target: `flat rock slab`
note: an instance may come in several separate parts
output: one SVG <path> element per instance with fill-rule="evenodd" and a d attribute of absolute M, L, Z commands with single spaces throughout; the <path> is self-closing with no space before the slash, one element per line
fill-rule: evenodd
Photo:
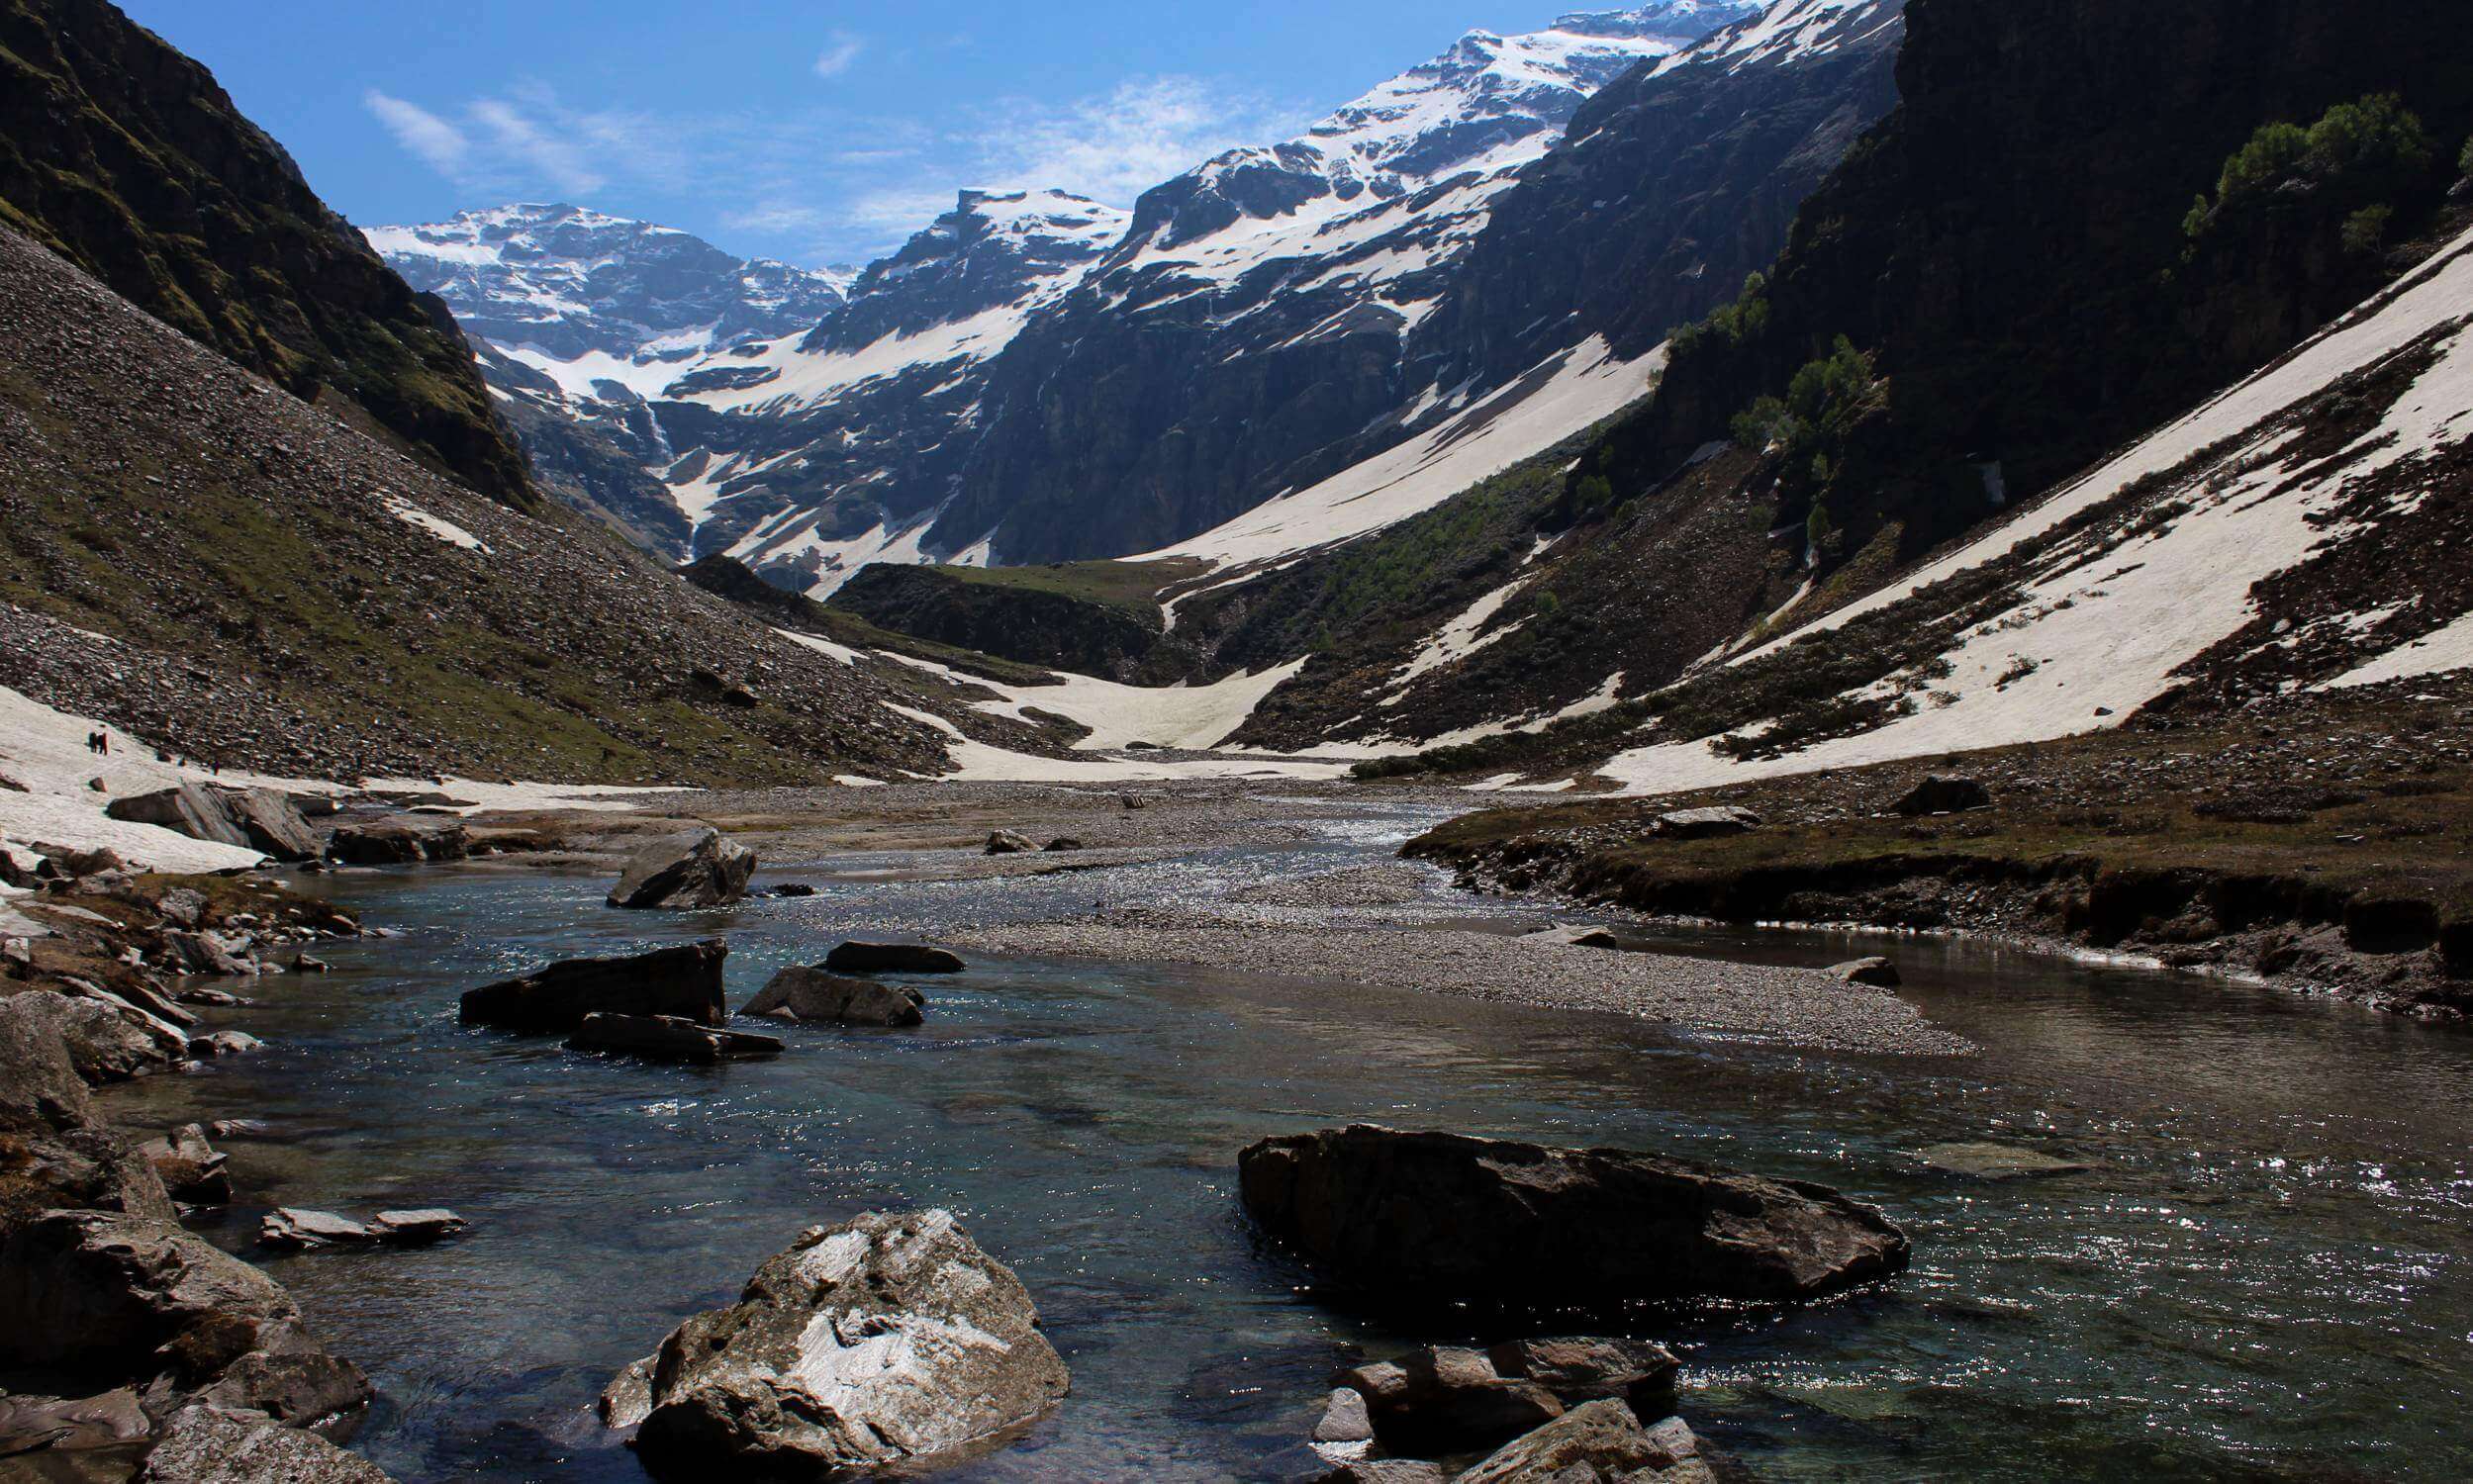
<path fill-rule="evenodd" d="M 976 1246 L 948 1212 L 928 1211 L 899 1215 L 869 1214 L 838 1227 L 815 1227 L 761 1266 L 736 1304 L 692 1318 L 665 1340 L 652 1362 L 647 1410 L 634 1439 L 639 1458 L 660 1478 L 814 1477 L 929 1459 L 1028 1422 L 1045 1413 L 1068 1389 L 1067 1369 L 1039 1329 L 1036 1308 L 1014 1274 Z M 616 1416 L 628 1415 L 635 1400 L 614 1383 Z"/>
<path fill-rule="evenodd" d="M 1653 823 L 1651 833 L 1656 837 L 1678 840 L 1690 840 L 1739 835 L 1760 827 L 1761 817 L 1748 809 L 1737 806 L 1719 806 L 1669 811 L 1659 815 Z"/>
<path fill-rule="evenodd" d="M 1604 927 L 1581 925 L 1564 925 L 1522 935 L 1521 941 L 1525 943 L 1543 943 L 1565 946 L 1616 950 L 1621 946 L 1614 933 Z"/>
<path fill-rule="evenodd" d="M 575 960 L 554 963 L 522 977 L 468 991 L 460 999 L 460 1019 L 469 1023 L 539 1034 L 578 1030 L 587 1014 L 670 1015 L 717 1028 L 726 1022 L 722 970 L 727 945 L 715 939 L 628 957 Z"/>
<path fill-rule="evenodd" d="M 1994 1181 L 2054 1176 L 2087 1171 L 2093 1164 L 2029 1149 L 1988 1142 L 1961 1142 L 1931 1145 L 1917 1154 L 1927 1166 L 1942 1172 L 1979 1180 Z"/>
<path fill-rule="evenodd" d="M 1893 988 L 1902 985 L 1902 975 L 1896 965 L 1886 957 L 1872 956 L 1833 965 L 1826 973 L 1845 983 L 1880 988 Z"/>
<path fill-rule="evenodd" d="M 911 1027 L 922 1023 L 925 995 L 912 986 L 834 974 L 821 969 L 794 965 L 782 970 L 740 1009 L 743 1016 L 766 1016 L 804 1022 L 882 1027 Z"/>
<path fill-rule="evenodd" d="M 1241 1200 L 1262 1227 L 1332 1277 L 1384 1305 L 1427 1311 L 1458 1305 L 1524 1310 L 1613 1311 L 1642 1300 L 1706 1297 L 1777 1301 L 1812 1299 L 1902 1271 L 1910 1258 L 1907 1238 L 1876 1211 L 1816 1184 L 1732 1171 L 1669 1157 L 1610 1149 L 1582 1150 L 1357 1125 L 1259 1141 L 1239 1156 Z"/>
<path fill-rule="evenodd" d="M 779 1056 L 785 1048 L 783 1042 L 773 1037 L 713 1028 L 682 1017 L 596 1013 L 587 1015 L 566 1044 L 572 1050 L 632 1056 L 648 1060 L 707 1065 Z"/>
<path fill-rule="evenodd" d="M 705 909 L 741 900 L 757 862 L 756 853 L 709 826 L 652 841 L 629 858 L 617 884 L 608 892 L 608 905 L 630 909 Z"/>
<path fill-rule="evenodd" d="M 962 973 L 966 966 L 958 956 L 948 951 L 923 945 L 849 941 L 837 945 L 828 955 L 823 967 L 826 971 L 843 974 L 904 973 L 918 974 Z"/>

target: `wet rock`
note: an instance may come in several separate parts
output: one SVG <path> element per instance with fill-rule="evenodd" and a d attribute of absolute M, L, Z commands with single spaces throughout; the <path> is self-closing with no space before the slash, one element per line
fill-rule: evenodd
<path fill-rule="evenodd" d="M 522 977 L 467 991 L 460 998 L 461 1021 L 537 1034 L 576 1030 L 589 1013 L 677 1016 L 715 1028 L 726 1023 L 722 968 L 728 950 L 721 940 L 712 939 L 633 956 L 556 962 Z"/>
<path fill-rule="evenodd" d="M 184 1409 L 169 1420 L 158 1442 L 147 1455 L 136 1484 L 388 1484 L 389 1476 L 374 1464 L 302 1428 L 279 1425 L 259 1415 L 202 1406 Z"/>
<path fill-rule="evenodd" d="M 586 1015 L 566 1044 L 570 1050 L 631 1056 L 648 1060 L 706 1065 L 778 1056 L 785 1044 L 772 1037 L 713 1028 L 684 1017 L 598 1012 Z"/>
<path fill-rule="evenodd" d="M 295 1251 L 340 1246 L 364 1246 L 374 1244 L 378 1237 L 367 1225 L 338 1214 L 304 1208 L 276 1208 L 262 1219 L 258 1237 L 260 1245 L 276 1250 Z"/>
<path fill-rule="evenodd" d="M 805 1476 L 930 1458 L 1036 1419 L 1069 1387 L 1066 1368 L 1039 1329 L 1035 1307 L 1015 1276 L 975 1245 L 947 1211 L 868 1215 L 835 1228 L 813 1228 L 758 1269 L 738 1304 L 689 1319 L 660 1345 L 652 1377 L 651 1406 L 635 1438 L 639 1457 L 658 1477 L 692 1480 L 752 1473 Z"/>
<path fill-rule="evenodd" d="M 170 1195 L 177 1200 L 193 1204 L 224 1205 L 231 1201 L 233 1188 L 226 1155 L 213 1149 L 203 1125 L 192 1123 L 176 1128 L 163 1138 L 147 1141 L 139 1148 Z"/>
<path fill-rule="evenodd" d="M 247 998 L 222 989 L 192 985 L 177 990 L 173 997 L 179 1003 L 185 1006 L 208 1008 L 244 1008 L 252 1002 Z"/>
<path fill-rule="evenodd" d="M 1319 1443 L 1347 1443 L 1371 1441 L 1376 1435 L 1364 1395 L 1356 1390 L 1342 1386 L 1330 1392 L 1324 1412 L 1311 1431 L 1310 1440 Z"/>
<path fill-rule="evenodd" d="M 705 909 L 740 901 L 756 865 L 756 853 L 708 826 L 660 839 L 642 848 L 629 859 L 618 881 L 607 896 L 609 906 L 635 909 Z"/>
<path fill-rule="evenodd" d="M 605 1388 L 597 1402 L 597 1414 L 607 1428 L 625 1429 L 638 1426 L 650 1412 L 652 1404 L 652 1378 L 658 1355 L 650 1355 L 631 1362 Z"/>
<path fill-rule="evenodd" d="M 199 1060 L 208 1060 L 250 1053 L 263 1048 L 264 1043 L 255 1037 L 243 1032 L 226 1029 L 190 1039 L 187 1045 L 188 1055 Z"/>
<path fill-rule="evenodd" d="M 1749 809 L 1738 806 L 1718 806 L 1671 811 L 1659 815 L 1652 825 L 1652 834 L 1662 839 L 1690 840 L 1738 835 L 1751 831 L 1760 824 L 1760 817 Z"/>
<path fill-rule="evenodd" d="M 2093 1168 L 2091 1164 L 2045 1154 L 2035 1150 L 1986 1142 L 1952 1142 L 1933 1145 L 1919 1152 L 1918 1158 L 1932 1169 L 1972 1179 L 1997 1181 L 2077 1173 Z"/>
<path fill-rule="evenodd" d="M 1665 1347 L 1653 1342 L 1598 1338 L 1521 1339 L 1496 1345 L 1486 1352 L 1498 1373 L 1537 1382 L 1567 1405 L 1610 1398 L 1622 1399 L 1643 1417 L 1664 1417 L 1673 1411 L 1679 1360 Z"/>
<path fill-rule="evenodd" d="M 1908 1242 L 1880 1213 L 1819 1185 L 1723 1170 L 1693 1161 L 1620 1150 L 1580 1150 L 1362 1125 L 1259 1141 L 1239 1160 L 1242 1201 L 1264 1229 L 1333 1276 L 1382 1302 L 1424 1309 L 1459 1304 L 1609 1310 L 1643 1299 L 1703 1296 L 1762 1300 L 1810 1299 L 1899 1271 L 1908 1261 Z"/>
<path fill-rule="evenodd" d="M 1644 1427 L 1639 1417 L 1622 1401 L 1608 1400 L 1586 1404 L 1506 1444 L 1455 1480 L 1453 1484 L 1594 1484 L 1601 1480 L 1621 1480 L 1628 1484 L 1700 1484 L 1714 1478 L 1698 1457 L 1698 1441 L 1679 1418 L 1668 1418 L 1654 1428 Z"/>
<path fill-rule="evenodd" d="M 781 882 L 772 887 L 771 894 L 777 897 L 788 898 L 804 898 L 812 897 L 817 894 L 817 888 L 810 883 L 799 882 Z"/>
<path fill-rule="evenodd" d="M 1010 830 L 996 830 L 989 835 L 983 853 L 990 856 L 1036 852 L 1039 848 L 1037 842 L 1026 835 Z"/>
<path fill-rule="evenodd" d="M 10 1476 L 27 1479 L 126 1476 L 128 1463 L 113 1467 L 118 1458 L 71 1459 L 67 1456 L 107 1449 L 134 1454 L 153 1431 L 134 1389 L 123 1387 L 86 1397 L 0 1396 L 0 1457 L 26 1472 Z"/>
<path fill-rule="evenodd" d="M 1085 842 L 1076 837 L 1059 837 L 1050 841 L 1042 850 L 1051 853 L 1067 853 L 1084 851 L 1089 848 Z"/>
<path fill-rule="evenodd" d="M 1602 927 L 1581 925 L 1563 925 L 1523 935 L 1521 941 L 1546 945 L 1554 945 L 1602 949 L 1619 949 L 1619 943 L 1614 933 Z"/>
<path fill-rule="evenodd" d="M 326 855 L 342 865 L 379 866 L 450 862 L 468 859 L 471 851 L 471 833 L 458 820 L 399 816 L 366 824 L 338 828 L 329 837 Z"/>
<path fill-rule="evenodd" d="M 1902 984 L 1902 975 L 1894 963 L 1885 957 L 1873 956 L 1846 962 L 1831 967 L 1827 972 L 1842 981 L 1855 985 L 1884 988 L 1893 988 Z"/>
<path fill-rule="evenodd" d="M 369 1231 L 378 1243 L 393 1246 L 427 1246 L 467 1231 L 470 1223 L 458 1214 L 445 1208 L 416 1208 L 397 1210 L 381 1210 L 369 1224 Z"/>
<path fill-rule="evenodd" d="M 911 986 L 837 975 L 815 968 L 793 966 L 780 971 L 739 1012 L 746 1016 L 768 1016 L 797 1021 L 885 1027 L 916 1026 L 923 1021 L 924 994 Z"/>
<path fill-rule="evenodd" d="M 964 972 L 965 964 L 958 956 L 945 950 L 922 945 L 875 943 L 851 941 L 837 945 L 828 955 L 823 968 L 830 972 L 846 974 L 907 973 L 916 974 L 943 974 Z"/>
<path fill-rule="evenodd" d="M 332 1355 L 308 1333 L 291 1298 L 263 1272 L 165 1221 L 129 1215 L 93 1212 L 49 1212 L 19 1229 L 0 1251 L 0 1364 L 75 1374 L 98 1388 L 129 1384 L 151 1398 L 187 1397 L 202 1403 L 264 1413 L 277 1422 L 298 1425 L 329 1418 L 365 1404 L 372 1392 L 366 1379 L 350 1362 Z"/>
<path fill-rule="evenodd" d="M 295 955 L 291 968 L 294 973 L 305 974 L 325 974 L 331 972 L 332 966 L 325 961 L 306 954 Z"/>
<path fill-rule="evenodd" d="M 1940 813 L 1958 812 L 1990 807 L 1993 801 L 1987 788 L 1979 781 L 1969 778 L 1933 775 L 1920 782 L 1893 805 L 1893 811 L 1903 816 L 1916 817 Z"/>
<path fill-rule="evenodd" d="M 65 1050 L 79 1076 L 89 1083 L 121 1081 L 186 1059 L 189 1041 L 182 1029 L 150 1016 L 82 981 L 71 981 L 79 992 L 67 995 L 47 990 L 28 991 L 11 998 L 23 1013 L 39 1017 Z"/>
<path fill-rule="evenodd" d="M 1339 1385 L 1362 1395 L 1376 1436 L 1387 1449 L 1418 1453 L 1442 1453 L 1487 1447 L 1553 1420 L 1565 1411 L 1559 1398 L 1532 1380 L 1501 1376 L 1485 1352 L 1458 1347 L 1437 1347 L 1414 1352 L 1400 1359 L 1360 1366 L 1337 1377 Z"/>

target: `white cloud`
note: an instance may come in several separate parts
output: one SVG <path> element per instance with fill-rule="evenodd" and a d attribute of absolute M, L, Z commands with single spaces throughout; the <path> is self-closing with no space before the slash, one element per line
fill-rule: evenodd
<path fill-rule="evenodd" d="M 459 175 L 470 152 L 470 141 L 460 130 L 439 117 L 416 105 L 371 88 L 363 96 L 364 105 L 394 137 L 400 145 L 442 174 Z"/>
<path fill-rule="evenodd" d="M 1142 191 L 1230 148 L 1284 137 L 1295 132 L 1294 121 L 1257 97 L 1229 93 L 1199 78 L 1173 76 L 1124 82 L 1110 92 L 1056 107 L 1019 99 L 1002 102 L 982 138 L 1000 141 L 984 155 L 976 174 L 1019 187 L 1060 189 L 1124 206 Z"/>
<path fill-rule="evenodd" d="M 589 163 L 574 138 L 551 124 L 537 123 L 511 102 L 485 98 L 470 105 L 469 114 L 488 131 L 502 156 L 526 169 L 532 178 L 548 180 L 562 195 L 579 196 L 599 191 L 609 178 Z"/>
<path fill-rule="evenodd" d="M 813 64 L 813 71 L 818 78 L 830 79 L 838 77 L 844 73 L 854 64 L 865 49 L 865 40 L 847 33 L 835 32 L 829 38 L 825 49 L 820 52 Z"/>

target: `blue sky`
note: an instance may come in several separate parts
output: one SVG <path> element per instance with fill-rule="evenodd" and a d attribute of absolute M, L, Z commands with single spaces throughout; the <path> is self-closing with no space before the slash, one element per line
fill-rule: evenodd
<path fill-rule="evenodd" d="M 1227 145 L 1282 139 L 1373 84 L 1440 51 L 1466 30 L 1536 31 L 1572 4 L 1514 0 L 1045 0 L 848 1 L 721 0 L 119 0 L 129 14 L 211 67 L 245 112 L 284 143 L 328 202 L 361 225 L 419 222 L 512 200 L 562 200 L 688 229 L 733 251 L 811 264 L 868 259 L 926 224 L 962 185 L 1055 185 L 1129 206 L 1132 195 Z"/>

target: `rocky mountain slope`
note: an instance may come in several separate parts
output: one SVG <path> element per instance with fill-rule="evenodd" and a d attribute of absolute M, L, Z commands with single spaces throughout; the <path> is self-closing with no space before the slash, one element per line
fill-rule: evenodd
<path fill-rule="evenodd" d="M 469 349 L 439 305 L 417 296 L 312 192 L 284 150 L 239 114 L 209 73 L 102 0 L 9 0 L 0 6 L 0 222 L 54 249 L 184 334 L 345 419 L 385 434 L 428 466 L 519 509 L 533 501 L 521 449 L 493 414 Z"/>
<path fill-rule="evenodd" d="M 503 357 L 552 376 L 554 391 L 502 364 L 496 385 L 597 437 L 588 455 L 518 416 L 537 459 L 567 483 L 628 486 L 596 502 L 671 550 L 687 526 L 694 552 L 722 551 L 821 597 L 867 561 L 1024 562 L 1129 552 L 1189 540 L 1283 494 L 1299 494 L 1406 443 L 1453 444 L 1543 396 L 1547 429 L 1462 477 L 1462 485 L 1601 417 L 1646 389 L 1656 331 L 1730 295 L 1743 268 L 1773 251 L 1795 200 L 1883 106 L 1897 5 L 1875 0 L 1773 45 L 1774 19 L 1753 0 L 1670 0 L 1632 10 L 1574 15 L 1529 37 L 1475 33 L 1285 143 L 1231 152 L 1146 194 L 1130 218 L 1051 194 L 966 194 L 955 212 L 859 279 L 811 334 L 723 346 L 706 339 L 701 315 L 672 315 L 624 367 L 526 348 L 503 310 L 523 292 L 500 263 L 461 278 L 432 258 L 452 229 L 384 229 L 375 236 L 418 282 L 434 283 Z M 1521 232 L 1484 246 L 1496 203 L 1551 149 L 1587 99 L 1621 79 L 1625 98 L 1641 92 L 1643 67 L 1696 46 L 1721 58 L 1649 86 L 1649 100 L 1591 118 L 1592 152 L 1530 191 Z M 1608 244 L 1561 280 L 1569 303 L 1551 308 L 1501 288 L 1538 237 Z M 614 449 L 656 473 L 680 515 L 664 519 L 649 487 L 624 477 Z M 1689 240 L 1674 260 L 1631 265 L 1620 242 Z M 1488 263 L 1470 305 L 1453 299 L 1473 249 Z M 1722 52 L 1709 37 L 1737 23 L 1748 42 Z M 1645 159 L 1664 172 L 1652 190 L 1632 189 Z M 1401 505 L 1385 521 L 1444 497 L 1454 485 Z M 1632 291 L 1655 275 L 1667 280 L 1653 302 Z"/>

